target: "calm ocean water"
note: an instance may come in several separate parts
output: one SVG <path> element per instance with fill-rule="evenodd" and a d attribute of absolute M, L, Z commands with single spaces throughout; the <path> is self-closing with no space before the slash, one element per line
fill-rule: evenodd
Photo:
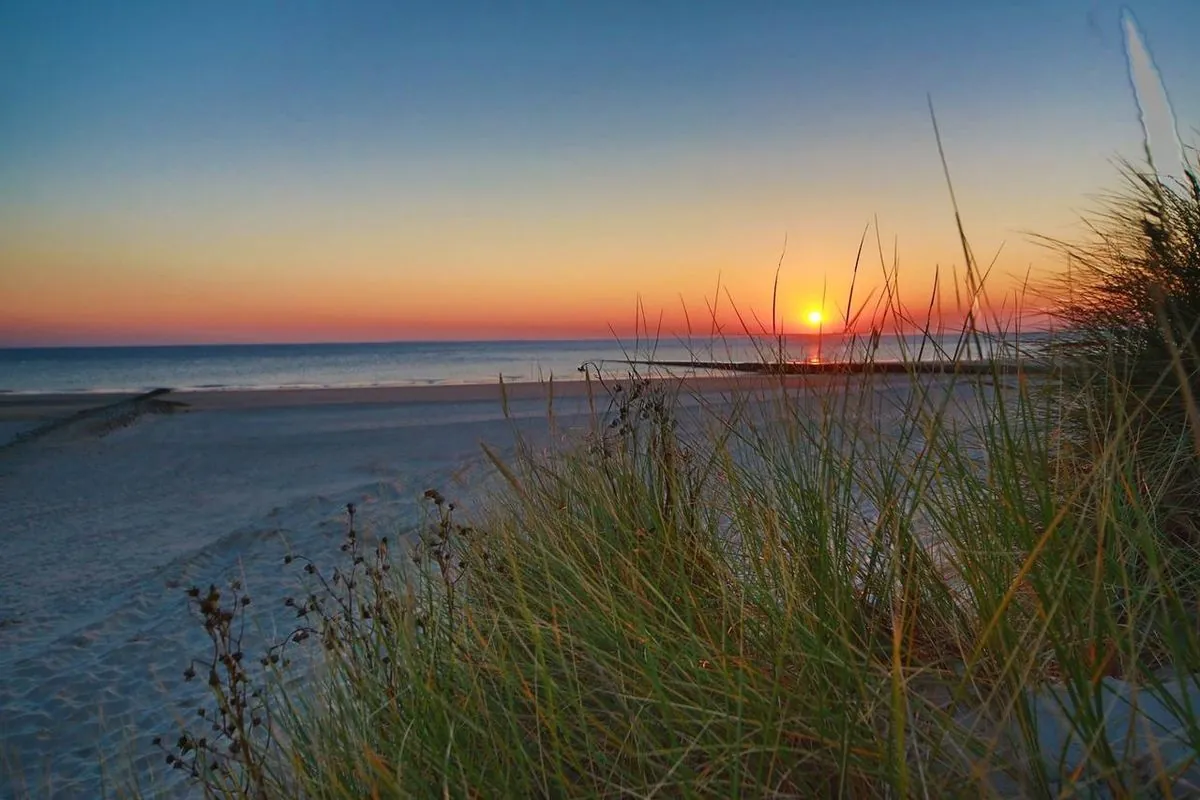
<path fill-rule="evenodd" d="M 0 393 L 67 392 L 131 392 L 166 386 L 181 391 L 207 390 L 387 386 L 489 383 L 501 377 L 509 382 L 578 379 L 581 363 L 592 362 L 608 375 L 625 375 L 629 359 L 690 360 L 758 360 L 757 347 L 773 347 L 773 341 L 740 338 L 719 340 L 661 341 L 654 345 L 610 340 L 363 343 L 359 344 L 212 345 L 192 346 L 0 349 Z M 845 360 L 849 351 L 847 343 L 834 336 L 788 337 L 784 356 L 796 360 Z M 883 336 L 875 358 L 894 361 L 918 351 L 920 339 Z M 924 358 L 936 358 L 936 349 L 925 343 Z M 948 336 L 940 345 L 952 351 L 956 340 Z"/>

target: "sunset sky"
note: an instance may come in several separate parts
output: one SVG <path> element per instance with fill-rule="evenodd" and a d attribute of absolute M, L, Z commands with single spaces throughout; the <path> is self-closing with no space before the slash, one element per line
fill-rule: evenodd
<path fill-rule="evenodd" d="M 603 336 L 632 329 L 639 298 L 649 318 L 677 331 L 685 305 L 695 326 L 709 328 L 709 304 L 721 285 L 721 320 L 731 322 L 726 291 L 744 313 L 770 321 L 772 277 L 786 236 L 779 303 L 787 325 L 801 330 L 823 300 L 827 318 L 842 308 L 862 227 L 877 216 L 887 257 L 899 257 L 903 294 L 915 304 L 927 297 L 936 265 L 961 270 L 963 261 L 926 104 L 932 94 L 967 231 L 981 260 L 997 259 L 991 295 L 1000 300 L 1028 269 L 1037 277 L 1061 265 L 1026 235 L 1074 236 L 1098 192 L 1118 187 L 1114 158 L 1141 156 L 1142 136 L 1117 3 L 1082 0 L 1007 2 L 571 2 L 477 3 L 8 0 L 0 4 L 0 345 L 95 344 Z M 1159 69 L 1185 141 L 1198 141 L 1200 1 L 1131 0 L 1132 10 Z M 873 245 L 858 292 L 879 285 L 879 259 Z"/>

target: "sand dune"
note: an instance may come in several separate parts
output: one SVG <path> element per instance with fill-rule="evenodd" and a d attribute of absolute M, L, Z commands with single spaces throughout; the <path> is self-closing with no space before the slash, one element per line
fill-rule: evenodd
<path fill-rule="evenodd" d="M 203 631 L 188 615 L 184 590 L 241 573 L 255 598 L 256 618 L 269 638 L 280 599 L 295 590 L 298 575 L 281 562 L 289 547 L 319 559 L 333 559 L 345 530 L 345 505 L 356 503 L 364 529 L 395 538 L 412 532 L 423 518 L 422 492 L 432 487 L 467 506 L 492 476 L 478 444 L 484 440 L 504 452 L 517 428 L 535 440 L 548 438 L 546 386 L 509 386 L 508 419 L 503 413 L 499 386 L 165 394 L 131 401 L 128 397 L 5 397 L 0 404 L 0 422 L 42 431 L 0 451 L 0 658 L 0 766 L 0 797 L 27 786 L 35 796 L 92 797 L 98 792 L 101 759 L 132 755 L 138 775 L 166 775 L 149 743 L 156 734 L 172 734 L 172 717 L 191 713 L 201 688 L 180 678 L 189 658 L 204 651 Z M 554 409 L 564 436 L 585 418 L 587 387 L 578 382 L 556 385 Z M 719 378 L 694 382 L 713 399 L 734 386 L 753 387 L 757 378 Z M 827 386 L 835 377 L 789 379 L 792 385 Z M 80 414 L 99 399 L 106 410 Z M 145 404 L 168 402 L 171 414 Z M 878 391 L 892 392 L 883 378 Z"/>

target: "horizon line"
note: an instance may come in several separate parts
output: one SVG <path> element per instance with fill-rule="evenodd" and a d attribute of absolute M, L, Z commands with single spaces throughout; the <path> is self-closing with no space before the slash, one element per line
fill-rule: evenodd
<path fill-rule="evenodd" d="M 872 332 L 850 331 L 786 331 L 773 333 L 768 331 L 760 333 L 741 332 L 736 334 L 716 333 L 678 335 L 651 337 L 647 336 L 517 337 L 489 338 L 383 339 L 374 340 L 250 341 L 176 342 L 92 344 L 0 344 L 0 351 L 43 350 L 163 349 L 178 348 L 245 347 L 288 347 L 398 345 L 549 343 L 564 342 L 613 342 L 617 343 L 663 341 L 686 342 L 690 340 L 775 339 L 838 337 L 870 337 Z M 935 331 L 916 330 L 911 332 L 884 331 L 879 334 L 886 337 L 955 336 L 966 334 L 965 330 L 947 328 Z M 1025 334 L 1040 334 L 1052 332 L 1046 329 L 1032 328 L 996 334 L 986 330 L 976 331 L 980 335 L 1019 336 Z"/>

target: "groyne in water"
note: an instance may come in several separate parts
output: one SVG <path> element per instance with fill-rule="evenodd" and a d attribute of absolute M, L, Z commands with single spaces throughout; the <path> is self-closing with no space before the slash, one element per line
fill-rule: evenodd
<path fill-rule="evenodd" d="M 146 414 L 172 413 L 186 407 L 186 403 L 163 398 L 173 390 L 169 388 L 157 388 L 150 391 L 101 405 L 82 409 L 66 416 L 49 420 L 31 429 L 18 433 L 7 442 L 0 444 L 0 453 L 22 445 L 43 439 L 50 435 L 76 432 L 92 436 L 103 436 L 119 428 L 127 426 Z"/>

